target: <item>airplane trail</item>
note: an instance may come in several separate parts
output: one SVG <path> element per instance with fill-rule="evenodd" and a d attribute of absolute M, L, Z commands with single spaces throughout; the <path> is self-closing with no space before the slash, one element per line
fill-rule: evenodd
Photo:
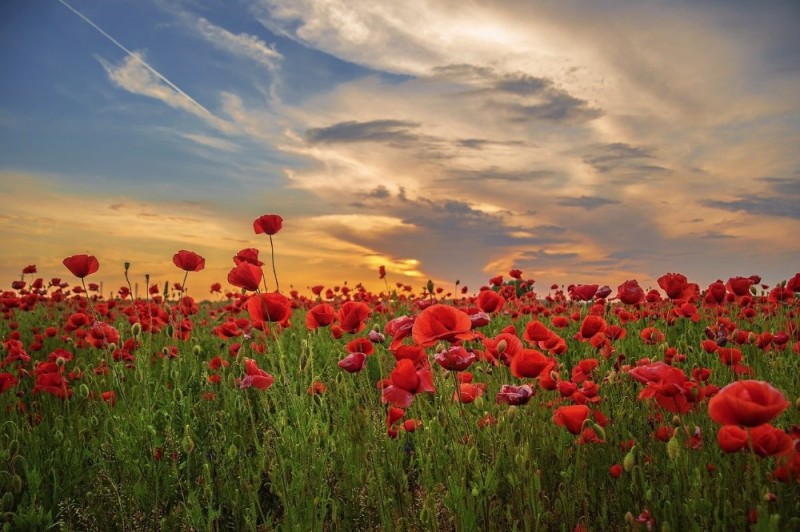
<path fill-rule="evenodd" d="M 57 0 L 62 4 L 92 27 L 135 60 L 159 79 L 165 83 L 179 94 L 188 100 L 205 114 L 213 117 L 214 116 L 211 112 L 150 65 L 141 58 L 139 54 L 134 53 L 119 42 L 82 13 L 70 5 L 64 0 Z"/>

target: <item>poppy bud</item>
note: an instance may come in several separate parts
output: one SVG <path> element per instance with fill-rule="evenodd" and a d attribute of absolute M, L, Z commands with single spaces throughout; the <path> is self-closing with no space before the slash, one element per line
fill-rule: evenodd
<path fill-rule="evenodd" d="M 596 423 L 592 422 L 592 427 L 595 432 L 597 435 L 601 440 L 605 440 L 606 436 L 606 435 L 605 431 L 603 427 Z"/>
<path fill-rule="evenodd" d="M 677 437 L 678 431 L 675 431 L 674 435 L 669 441 L 667 447 L 667 453 L 669 457 L 672 461 L 676 460 L 680 453 L 680 444 Z"/>
<path fill-rule="evenodd" d="M 2 501 L 0 504 L 3 512 L 9 511 L 12 509 L 14 500 L 13 494 L 10 492 L 5 492 L 2 497 Z"/>
<path fill-rule="evenodd" d="M 193 352 L 195 355 L 199 355 L 202 354 L 202 347 L 199 345 L 195 345 L 193 348 Z"/>
<path fill-rule="evenodd" d="M 184 429 L 184 434 L 183 438 L 181 442 L 181 446 L 184 452 L 188 454 L 191 453 L 194 448 L 195 444 L 191 437 L 189 433 L 189 425 L 186 425 Z"/>
<path fill-rule="evenodd" d="M 497 347 L 497 353 L 501 355 L 506 351 L 508 343 L 505 339 L 502 339 L 498 342 Z"/>
<path fill-rule="evenodd" d="M 678 415 L 674 415 L 672 419 L 672 424 L 674 427 L 678 427 L 681 425 L 681 421 L 679 416 Z"/>
<path fill-rule="evenodd" d="M 795 402 L 795 407 L 799 409 L 800 409 L 800 397 L 798 397 Z"/>
<path fill-rule="evenodd" d="M 762 498 L 764 502 L 776 502 L 777 500 L 777 495 L 773 493 L 769 492 L 768 492 L 764 494 Z"/>
<path fill-rule="evenodd" d="M 55 441 L 60 443 L 62 441 L 64 437 L 63 432 L 57 429 L 54 433 L 54 437 Z"/>
<path fill-rule="evenodd" d="M 471 491 L 471 495 L 474 497 L 478 497 L 480 493 L 480 491 L 477 486 L 475 487 L 473 487 Z"/>
<path fill-rule="evenodd" d="M 80 395 L 84 398 L 88 398 L 90 393 L 89 390 L 88 386 L 85 384 L 81 384 L 79 388 Z"/>
<path fill-rule="evenodd" d="M 139 338 L 137 337 L 141 334 L 142 328 L 142 326 L 140 322 L 135 322 L 131 327 L 131 332 L 133 336 Z"/>
<path fill-rule="evenodd" d="M 623 460 L 623 467 L 626 472 L 630 472 L 636 464 L 636 461 L 634 453 L 636 446 L 633 446 L 629 452 L 626 455 Z"/>
<path fill-rule="evenodd" d="M 56 363 L 58 367 L 61 367 L 65 365 L 66 361 L 67 360 L 63 357 L 59 357 L 56 359 Z"/>
<path fill-rule="evenodd" d="M 129 262 L 125 262 L 124 265 L 124 269 L 126 273 L 127 273 L 130 267 L 131 263 Z"/>
<path fill-rule="evenodd" d="M 426 287 L 428 292 L 431 294 L 433 293 L 434 289 L 434 284 L 432 280 L 428 280 Z"/>
<path fill-rule="evenodd" d="M 17 471 L 24 471 L 27 466 L 25 458 L 21 455 L 16 455 L 11 461 L 12 470 Z"/>
<path fill-rule="evenodd" d="M 471 463 L 472 462 L 476 461 L 478 457 L 478 451 L 476 447 L 471 447 L 473 448 L 470 448 L 467 454 L 468 459 Z"/>

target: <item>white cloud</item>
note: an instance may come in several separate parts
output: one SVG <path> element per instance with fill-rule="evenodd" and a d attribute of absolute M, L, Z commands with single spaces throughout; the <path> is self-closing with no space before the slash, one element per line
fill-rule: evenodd
<path fill-rule="evenodd" d="M 156 99 L 171 107 L 188 112 L 204 120 L 215 128 L 227 134 L 235 134 L 238 130 L 235 124 L 220 118 L 216 116 L 181 90 L 165 82 L 163 76 L 159 77 L 145 61 L 142 52 L 131 52 L 119 65 L 114 65 L 101 58 L 97 58 L 106 71 L 111 81 L 119 87 L 132 93 Z"/>
<path fill-rule="evenodd" d="M 244 33 L 235 34 L 225 29 L 213 24 L 201 17 L 196 20 L 196 29 L 207 41 L 217 48 L 233 54 L 247 57 L 261 64 L 269 69 L 275 68 L 283 56 L 273 48 L 269 46 L 256 36 Z"/>

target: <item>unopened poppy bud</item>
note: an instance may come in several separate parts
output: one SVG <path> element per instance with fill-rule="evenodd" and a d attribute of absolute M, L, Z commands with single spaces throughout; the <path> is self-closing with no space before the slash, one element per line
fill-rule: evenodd
<path fill-rule="evenodd" d="M 468 458 L 469 461 L 473 461 L 477 460 L 478 456 L 478 451 L 476 447 L 471 447 L 473 448 L 470 448 L 467 454 Z"/>
<path fill-rule="evenodd" d="M 479 487 L 473 487 L 471 491 L 471 495 L 474 497 L 478 497 L 480 493 L 480 490 L 477 488 Z"/>
<path fill-rule="evenodd" d="M 592 427 L 595 432 L 597 435 L 601 440 L 605 440 L 606 436 L 606 435 L 605 431 L 603 427 L 596 423 L 592 422 Z"/>
<path fill-rule="evenodd" d="M 497 346 L 497 350 L 498 354 L 503 354 L 506 350 L 508 345 L 506 340 L 502 339 L 498 342 Z"/>
<path fill-rule="evenodd" d="M 57 357 L 56 362 L 57 366 L 60 367 L 64 366 L 66 362 L 66 359 L 63 357 Z"/>
<path fill-rule="evenodd" d="M 13 504 L 14 500 L 13 493 L 9 492 L 5 492 L 3 495 L 1 504 L 3 512 L 9 511 L 13 508 Z"/>
<path fill-rule="evenodd" d="M 678 415 L 674 415 L 672 419 L 672 424 L 674 427 L 678 427 L 681 425 L 681 421 L 679 416 Z"/>
<path fill-rule="evenodd" d="M 131 263 L 129 262 L 125 262 L 124 265 L 124 269 L 126 273 L 127 273 L 130 267 Z"/>
<path fill-rule="evenodd" d="M 202 354 L 202 347 L 199 345 L 195 345 L 193 348 L 193 352 L 195 355 L 199 355 Z"/>
<path fill-rule="evenodd" d="M 16 455 L 11 461 L 12 471 L 25 471 L 27 465 L 24 456 L 20 455 Z"/>
<path fill-rule="evenodd" d="M 625 515 L 624 520 L 633 528 L 635 528 L 638 523 L 633 515 L 629 510 Z"/>
<path fill-rule="evenodd" d="M 140 322 L 135 322 L 131 327 L 131 332 L 134 337 L 138 337 L 141 333 L 142 329 L 142 326 Z"/>
<path fill-rule="evenodd" d="M 800 409 L 800 397 L 798 397 L 795 402 L 795 407 L 799 409 Z"/>
<path fill-rule="evenodd" d="M 630 472 L 636 464 L 636 459 L 634 454 L 635 446 L 626 454 L 623 460 L 623 467 L 626 472 Z"/>
<path fill-rule="evenodd" d="M 667 447 L 667 453 L 669 457 L 672 461 L 676 460 L 680 453 L 681 448 L 677 437 L 678 431 L 675 431 L 674 435 L 669 441 Z"/>
<path fill-rule="evenodd" d="M 764 502 L 776 502 L 777 500 L 777 495 L 773 493 L 769 492 L 768 492 L 764 494 L 762 498 Z"/>
<path fill-rule="evenodd" d="M 85 383 L 80 385 L 79 390 L 80 395 L 84 398 L 88 398 L 90 393 L 88 386 Z"/>
<path fill-rule="evenodd" d="M 446 345 L 440 342 L 441 343 L 437 343 L 435 347 L 435 352 L 438 353 L 445 351 L 447 349 Z"/>
<path fill-rule="evenodd" d="M 431 294 L 433 293 L 434 289 L 434 284 L 432 280 L 428 280 L 426 287 L 428 292 Z"/>
<path fill-rule="evenodd" d="M 56 442 L 60 442 L 63 441 L 64 436 L 62 431 L 61 433 L 61 431 L 57 429 L 54 433 L 54 438 Z"/>
<path fill-rule="evenodd" d="M 184 434 L 183 438 L 181 442 L 181 446 L 184 452 L 188 454 L 194 449 L 195 444 L 190 435 L 189 430 L 189 425 L 186 425 L 184 429 Z"/>

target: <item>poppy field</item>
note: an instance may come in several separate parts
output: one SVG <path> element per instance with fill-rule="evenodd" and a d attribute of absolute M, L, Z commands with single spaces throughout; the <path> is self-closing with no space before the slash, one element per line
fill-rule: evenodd
<path fill-rule="evenodd" d="M 361 284 L 282 290 L 274 258 L 282 217 L 267 214 L 255 220 L 252 229 L 269 243 L 268 263 L 252 248 L 236 252 L 227 279 L 210 287 L 194 286 L 191 274 L 205 268 L 205 259 L 191 250 L 174 254 L 175 280 L 129 278 L 130 265 L 107 264 L 90 255 L 67 256 L 60 271 L 41 272 L 32 264 L 0 296 L 0 416 L 0 520 L 4 529 L 125 530 L 800 530 L 800 273 L 769 286 L 756 275 L 720 280 L 702 288 L 679 273 L 665 273 L 651 289 L 631 279 L 615 288 L 592 283 L 541 288 L 517 269 L 489 279 L 481 289 L 391 282 L 392 272 L 380 267 L 383 290 L 370 291 Z M 106 272 L 119 268 L 119 287 L 104 294 L 91 278 L 102 266 Z M 140 295 L 131 281 L 147 287 Z"/>

